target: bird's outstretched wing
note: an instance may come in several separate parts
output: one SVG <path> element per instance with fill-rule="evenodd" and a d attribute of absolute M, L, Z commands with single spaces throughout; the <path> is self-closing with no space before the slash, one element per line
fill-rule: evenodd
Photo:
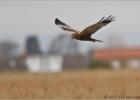
<path fill-rule="evenodd" d="M 55 20 L 55 24 L 65 31 L 72 32 L 80 32 L 76 30 L 66 24 L 58 19 L 57 17 Z"/>
<path fill-rule="evenodd" d="M 96 23 L 90 26 L 89 26 L 79 33 L 79 35 L 85 37 L 83 36 L 88 36 L 86 37 L 90 36 L 100 29 L 105 26 L 111 22 L 115 20 L 115 17 L 111 15 L 110 16 L 106 18 L 104 17 L 99 21 Z"/>

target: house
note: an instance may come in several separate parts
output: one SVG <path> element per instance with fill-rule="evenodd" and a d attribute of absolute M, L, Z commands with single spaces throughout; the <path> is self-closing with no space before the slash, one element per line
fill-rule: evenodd
<path fill-rule="evenodd" d="M 26 67 L 24 63 L 24 60 L 19 57 L 7 57 L 3 58 L 5 57 L 1 58 L 0 56 L 0 71 L 26 71 Z"/>
<path fill-rule="evenodd" d="M 81 69 L 86 68 L 87 62 L 86 57 L 82 56 L 84 55 L 79 54 L 75 54 L 71 55 L 73 54 L 69 55 L 70 54 L 65 55 L 49 54 L 33 54 L 35 55 L 30 55 L 26 56 L 25 63 L 29 72 L 60 72 L 64 70 L 66 70 Z"/>
<path fill-rule="evenodd" d="M 140 48 L 105 48 L 103 49 L 95 49 L 92 54 L 93 59 L 95 59 L 101 61 L 109 61 L 114 69 L 118 69 L 123 67 L 136 68 L 140 68 Z"/>

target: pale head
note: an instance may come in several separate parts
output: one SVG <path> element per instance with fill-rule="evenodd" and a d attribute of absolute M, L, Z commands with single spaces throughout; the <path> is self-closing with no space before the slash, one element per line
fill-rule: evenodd
<path fill-rule="evenodd" d="M 72 33 L 71 37 L 73 38 L 71 39 L 77 38 L 78 34 L 79 33 Z"/>

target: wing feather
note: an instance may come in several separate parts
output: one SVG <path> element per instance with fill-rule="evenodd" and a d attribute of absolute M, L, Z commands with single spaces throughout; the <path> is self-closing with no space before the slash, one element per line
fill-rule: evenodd
<path fill-rule="evenodd" d="M 105 26 L 111 22 L 115 20 L 115 17 L 111 15 L 110 16 L 106 18 L 104 16 L 102 19 L 96 23 L 90 26 L 89 26 L 79 33 L 80 36 L 90 36 L 96 32 L 100 29 Z"/>
<path fill-rule="evenodd" d="M 59 27 L 65 31 L 72 32 L 78 32 L 78 31 L 74 29 L 65 23 L 61 21 L 57 18 L 55 20 L 55 24 Z"/>

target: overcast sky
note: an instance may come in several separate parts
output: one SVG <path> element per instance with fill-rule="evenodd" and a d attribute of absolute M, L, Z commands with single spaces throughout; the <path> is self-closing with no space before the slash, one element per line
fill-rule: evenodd
<path fill-rule="evenodd" d="M 105 41 L 104 43 L 97 43 L 93 44 L 85 42 L 83 45 L 91 45 L 97 47 L 103 47 L 107 46 L 111 35 L 109 34 L 114 34 L 118 39 L 124 36 L 122 40 L 124 40 L 124 45 L 139 46 L 140 44 L 140 12 L 139 14 L 140 6 L 140 2 L 138 1 L 89 1 L 84 0 L 70 1 L 65 1 L 61 0 L 57 1 L 33 1 L 18 1 L 14 0 L 12 1 L 0 1 L 0 35 L 1 35 L 0 39 L 1 41 L 5 39 L 13 40 L 19 42 L 20 44 L 24 44 L 24 39 L 31 33 L 37 34 L 40 38 L 42 42 L 42 46 L 45 47 L 53 37 L 59 33 L 60 33 L 64 32 L 58 28 L 54 25 L 54 19 L 57 17 L 69 25 L 79 30 L 81 30 L 87 26 L 96 22 L 102 18 L 104 16 L 108 17 L 106 16 L 112 15 L 116 16 L 116 21 L 113 22 L 107 26 L 103 28 L 95 34 L 95 38 Z"/>

